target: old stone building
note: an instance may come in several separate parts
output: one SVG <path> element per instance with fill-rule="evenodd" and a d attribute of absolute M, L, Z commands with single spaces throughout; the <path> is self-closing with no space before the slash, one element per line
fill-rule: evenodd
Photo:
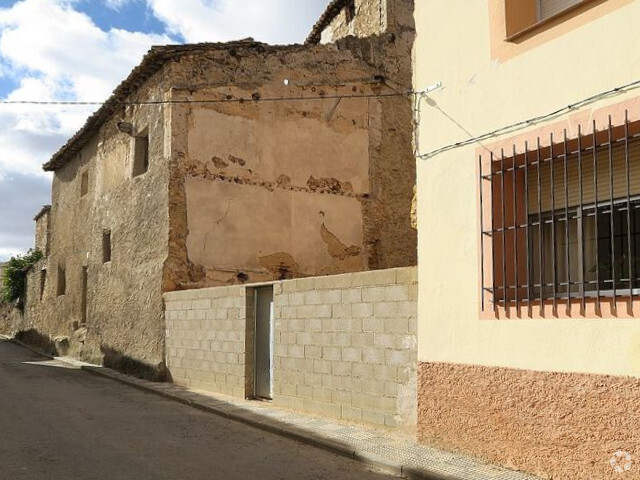
<path fill-rule="evenodd" d="M 407 266 L 416 264 L 416 236 L 409 217 L 415 174 L 412 146 L 411 69 L 412 34 L 402 6 L 410 12 L 411 1 L 367 2 L 332 2 L 306 45 L 271 46 L 250 40 L 226 43 L 154 47 L 86 124 L 43 168 L 54 173 L 51 208 L 43 210 L 36 220 L 37 244 L 48 255 L 29 272 L 26 306 L 20 329 L 34 329 L 48 337 L 68 339 L 69 354 L 154 377 L 164 377 L 165 345 L 163 293 L 176 290 L 261 282 Z M 353 9 L 355 30 L 337 31 L 336 20 Z M 383 5 L 384 14 L 371 24 L 372 4 Z M 346 37 L 350 33 L 376 35 L 365 38 Z M 331 44 L 317 44 L 317 33 Z"/>

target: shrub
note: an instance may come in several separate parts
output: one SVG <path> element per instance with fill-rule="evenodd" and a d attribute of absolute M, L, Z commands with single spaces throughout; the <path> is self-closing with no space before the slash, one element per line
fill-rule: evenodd
<path fill-rule="evenodd" d="M 3 272 L 1 297 L 8 303 L 23 299 L 25 292 L 26 275 L 29 269 L 43 257 L 43 253 L 38 250 L 29 250 L 26 254 L 13 257 L 8 261 Z"/>

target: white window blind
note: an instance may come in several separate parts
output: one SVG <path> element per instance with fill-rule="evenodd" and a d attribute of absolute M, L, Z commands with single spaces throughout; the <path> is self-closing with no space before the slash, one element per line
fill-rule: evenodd
<path fill-rule="evenodd" d="M 569 8 L 582 2 L 584 0 L 538 0 L 538 12 L 540 21 L 545 20 Z"/>
<path fill-rule="evenodd" d="M 565 202 L 564 160 L 561 158 L 554 161 L 553 169 L 555 209 L 561 209 L 575 207 L 580 204 L 580 190 L 578 161 L 577 154 L 568 156 L 567 171 L 568 206 Z M 627 192 L 626 152 L 624 142 L 620 142 L 612 148 L 613 178 L 613 199 L 626 198 Z M 610 200 L 610 190 L 611 186 L 609 152 L 608 147 L 600 147 L 597 152 L 597 168 L 598 202 Z M 591 150 L 583 151 L 581 156 L 582 170 L 582 205 L 588 205 L 595 202 L 594 156 Z M 635 196 L 640 195 L 640 143 L 637 139 L 629 142 L 629 196 Z M 547 212 L 552 209 L 551 170 L 551 161 L 543 162 L 540 172 L 540 188 L 542 212 Z M 528 172 L 528 203 L 530 212 L 538 212 L 538 180 L 537 169 L 534 165 Z"/>

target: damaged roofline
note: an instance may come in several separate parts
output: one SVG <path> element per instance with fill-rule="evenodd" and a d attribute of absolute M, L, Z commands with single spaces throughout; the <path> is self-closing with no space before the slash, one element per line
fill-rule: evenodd
<path fill-rule="evenodd" d="M 37 221 L 43 216 L 51 211 L 51 205 L 45 205 L 39 212 L 34 218 L 34 221 Z"/>
<path fill-rule="evenodd" d="M 333 20 L 348 3 L 351 0 L 332 0 L 327 7 L 319 19 L 313 27 L 311 32 L 307 38 L 304 44 L 318 44 L 321 39 L 321 33 Z"/>
<path fill-rule="evenodd" d="M 42 166 L 44 171 L 55 171 L 62 167 L 89 142 L 91 136 L 98 131 L 127 99 L 131 94 L 135 93 L 142 84 L 163 68 L 166 63 L 181 56 L 204 51 L 231 50 L 238 48 L 247 48 L 265 51 L 269 49 L 278 50 L 285 49 L 306 48 L 302 45 L 273 46 L 249 39 L 223 43 L 205 43 L 181 45 L 154 46 L 145 55 L 140 64 L 133 69 L 129 75 L 114 91 L 107 101 L 94 113 L 88 118 L 82 128 Z"/>

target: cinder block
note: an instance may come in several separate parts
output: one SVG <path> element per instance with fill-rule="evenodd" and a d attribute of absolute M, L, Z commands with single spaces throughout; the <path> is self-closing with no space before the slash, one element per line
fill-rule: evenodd
<path fill-rule="evenodd" d="M 288 294 L 288 304 L 291 306 L 297 306 L 304 305 L 305 303 L 305 293 L 303 292 L 294 292 L 296 293 L 292 293 Z"/>
<path fill-rule="evenodd" d="M 399 268 L 397 271 L 397 283 L 401 285 L 405 285 L 416 284 L 418 281 L 418 271 L 417 267 L 409 267 L 405 268 Z"/>
<path fill-rule="evenodd" d="M 321 402 L 304 398 L 304 409 L 307 411 L 319 414 L 330 418 L 334 418 L 338 419 L 341 418 L 342 410 L 340 405 L 336 405 L 329 403 Z"/>
<path fill-rule="evenodd" d="M 192 303 L 192 309 L 196 310 L 200 310 L 207 309 L 211 308 L 211 300 L 209 299 L 201 299 L 197 300 L 193 300 Z"/>
<path fill-rule="evenodd" d="M 374 344 L 376 347 L 387 348 L 391 349 L 396 348 L 397 335 L 388 333 L 374 333 Z"/>
<path fill-rule="evenodd" d="M 362 288 L 350 288 L 341 292 L 341 300 L 343 304 L 360 303 L 362 302 Z"/>
<path fill-rule="evenodd" d="M 309 291 L 305 292 L 305 304 L 308 305 L 318 305 L 322 303 L 324 303 L 323 302 L 320 297 L 320 293 L 319 291 L 311 290 L 313 291 Z"/>
<path fill-rule="evenodd" d="M 360 318 L 365 318 L 373 316 L 374 308 L 373 304 L 367 303 L 357 303 L 352 305 L 352 313 L 353 317 Z"/>
<path fill-rule="evenodd" d="M 342 390 L 331 390 L 331 402 L 335 404 L 348 405 L 351 403 L 351 392 Z"/>
<path fill-rule="evenodd" d="M 369 379 L 374 378 L 374 369 L 373 365 L 365 363 L 354 363 L 352 369 L 352 373 L 353 377 L 358 378 L 367 378 Z"/>
<path fill-rule="evenodd" d="M 395 348 L 399 349 L 412 350 L 417 350 L 417 340 L 416 335 L 398 335 L 396 338 L 396 343 Z"/>
<path fill-rule="evenodd" d="M 317 332 L 322 330 L 323 326 L 323 320 L 320 318 L 309 318 L 305 320 L 305 331 L 308 332 Z"/>
<path fill-rule="evenodd" d="M 408 287 L 404 285 L 394 285 L 385 287 L 385 301 L 391 302 L 395 302 L 408 301 Z"/>
<path fill-rule="evenodd" d="M 398 367 L 394 365 L 374 365 L 374 374 L 376 378 L 383 380 L 393 381 L 397 381 L 398 377 Z"/>
<path fill-rule="evenodd" d="M 314 373 L 325 374 L 331 374 L 332 370 L 332 361 L 316 359 L 313 363 L 313 369 Z M 317 347 L 321 352 L 321 347 Z"/>
<path fill-rule="evenodd" d="M 342 355 L 341 357 L 343 361 L 352 362 L 358 362 L 362 361 L 362 348 L 347 347 L 342 349 Z"/>
<path fill-rule="evenodd" d="M 376 317 L 385 318 L 394 318 L 398 317 L 397 303 L 393 302 L 381 302 L 381 303 L 375 303 L 374 314 Z"/>
<path fill-rule="evenodd" d="M 325 360 L 338 360 L 338 361 L 342 359 L 340 347 L 327 346 L 323 346 L 322 351 L 322 358 Z"/>
<path fill-rule="evenodd" d="M 368 410 L 364 409 L 362 412 L 362 421 L 371 424 L 383 426 L 385 425 L 385 414 L 374 410 Z"/>
<path fill-rule="evenodd" d="M 306 373 L 305 374 L 305 384 L 310 386 L 317 387 L 321 387 L 322 385 L 322 376 L 323 375 L 314 373 L 308 372 Z"/>
<path fill-rule="evenodd" d="M 410 352 L 405 350 L 385 350 L 386 363 L 387 365 L 396 366 L 403 366 L 409 364 L 411 360 Z"/>
<path fill-rule="evenodd" d="M 357 347 L 374 347 L 374 333 L 366 332 L 359 332 L 351 334 L 352 338 L 351 342 L 352 346 Z"/>
<path fill-rule="evenodd" d="M 342 290 L 323 290 L 318 292 L 321 303 L 326 304 L 338 304 L 342 302 Z"/>
<path fill-rule="evenodd" d="M 296 291 L 302 292 L 303 291 L 307 291 L 314 290 L 315 286 L 316 278 L 311 277 L 309 278 L 304 278 L 296 279 L 295 282 L 296 286 L 295 287 Z"/>
<path fill-rule="evenodd" d="M 321 359 L 322 357 L 322 348 L 321 346 L 309 345 L 305 345 L 304 349 L 305 353 L 305 358 L 310 359 Z"/>
<path fill-rule="evenodd" d="M 399 385 L 397 382 L 391 381 L 385 381 L 384 384 L 384 395 L 386 396 L 393 397 L 397 397 L 398 395 L 398 391 Z"/>
<path fill-rule="evenodd" d="M 413 284 L 415 285 L 409 285 L 408 288 L 408 299 L 411 301 L 416 301 L 417 303 L 418 299 L 419 291 L 418 284 Z"/>
<path fill-rule="evenodd" d="M 362 289 L 362 298 L 363 302 L 374 303 L 378 303 L 386 301 L 386 291 L 388 287 L 367 287 Z"/>
<path fill-rule="evenodd" d="M 338 376 L 352 376 L 352 362 L 332 361 L 331 364 L 331 374 Z"/>
<path fill-rule="evenodd" d="M 376 348 L 362 348 L 362 361 L 371 364 L 385 364 L 385 350 Z M 371 376 L 373 376 L 373 369 L 371 372 Z"/>
<path fill-rule="evenodd" d="M 385 396 L 385 382 L 377 379 L 363 378 L 362 381 L 362 389 L 363 393 L 379 396 Z"/>
<path fill-rule="evenodd" d="M 408 319 L 404 318 L 384 318 L 384 332 L 388 333 L 409 334 L 409 324 Z"/>
<path fill-rule="evenodd" d="M 402 302 L 398 302 L 397 306 L 398 316 L 405 317 L 417 317 L 417 302 L 413 301 L 404 301 Z"/>
<path fill-rule="evenodd" d="M 352 282 L 353 286 L 365 286 L 388 285 L 396 284 L 397 280 L 397 269 L 391 269 L 389 270 L 381 270 L 366 272 L 354 275 Z"/>
<path fill-rule="evenodd" d="M 289 357 L 298 358 L 304 358 L 304 345 L 299 345 L 293 344 L 288 346 L 288 355 Z"/>
<path fill-rule="evenodd" d="M 296 386 L 296 396 L 303 398 L 312 398 L 313 396 L 313 387 L 312 387 L 308 385 L 301 384 Z"/>
<path fill-rule="evenodd" d="M 352 345 L 352 334 L 347 332 L 336 332 L 332 334 L 332 344 L 336 346 L 344 346 L 348 347 Z"/>
<path fill-rule="evenodd" d="M 346 420 L 354 421 L 358 422 L 362 421 L 362 411 L 360 408 L 354 407 L 350 405 L 342 405 L 342 417 Z"/>
<path fill-rule="evenodd" d="M 375 317 L 365 318 L 363 320 L 362 330 L 365 332 L 382 333 L 385 331 L 385 323 L 384 319 Z"/>
<path fill-rule="evenodd" d="M 314 285 L 315 288 L 320 290 L 325 289 L 340 289 L 349 288 L 352 284 L 352 274 L 344 274 L 340 275 L 337 275 L 318 277 L 315 278 Z"/>
<path fill-rule="evenodd" d="M 319 387 L 315 387 L 314 389 L 313 387 L 313 399 L 319 401 L 329 403 L 333 402 L 332 401 L 332 390 L 324 388 Z"/>
<path fill-rule="evenodd" d="M 313 342 L 312 335 L 310 331 L 306 331 L 304 332 L 297 332 L 296 335 L 296 343 L 300 345 L 311 345 Z"/>

